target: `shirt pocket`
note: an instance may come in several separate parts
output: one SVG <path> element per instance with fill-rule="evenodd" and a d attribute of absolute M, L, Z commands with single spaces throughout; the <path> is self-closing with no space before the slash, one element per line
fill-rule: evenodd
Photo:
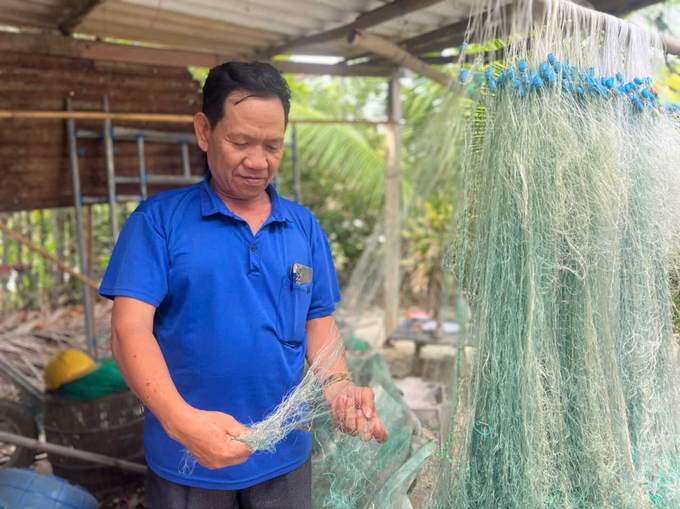
<path fill-rule="evenodd" d="M 306 325 L 307 317 L 311 301 L 313 283 L 310 283 L 301 285 L 293 284 L 290 276 L 284 276 L 280 290 L 277 308 L 277 325 L 276 329 L 279 340 L 286 345 L 297 347 L 303 344 L 306 337 Z"/>

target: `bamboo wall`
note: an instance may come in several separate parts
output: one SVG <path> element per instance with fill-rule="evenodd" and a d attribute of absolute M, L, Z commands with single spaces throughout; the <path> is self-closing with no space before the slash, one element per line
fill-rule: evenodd
<path fill-rule="evenodd" d="M 199 85 L 186 69 L 99 61 L 71 58 L 5 52 L 0 54 L 0 110 L 64 110 L 64 99 L 71 97 L 75 111 L 102 111 L 102 96 L 108 95 L 112 112 L 139 113 L 193 114 L 200 109 L 201 99 Z M 0 212 L 69 206 L 73 204 L 72 190 L 65 122 L 57 120 L 0 119 Z M 83 195 L 106 197 L 103 141 L 98 140 L 78 140 L 78 146 L 86 152 L 79 158 Z M 180 145 L 165 145 L 146 143 L 147 174 L 182 174 Z M 122 176 L 137 176 L 137 151 L 135 142 L 114 142 L 116 174 Z M 114 125 L 184 132 L 193 132 L 192 125 L 114 122 Z M 202 176 L 204 169 L 202 155 L 197 146 L 190 148 L 192 173 Z M 76 128 L 102 130 L 102 121 L 76 121 Z M 138 185 L 119 187 L 118 194 L 138 194 Z M 150 195 L 169 188 L 161 186 L 149 186 Z"/>

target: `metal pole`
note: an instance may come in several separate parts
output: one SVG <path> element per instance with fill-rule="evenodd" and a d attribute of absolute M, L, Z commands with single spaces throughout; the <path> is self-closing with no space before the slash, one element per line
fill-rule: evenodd
<path fill-rule="evenodd" d="M 389 81 L 387 112 L 390 123 L 386 125 L 386 134 L 385 138 L 386 150 L 385 212 L 385 303 L 386 307 L 385 332 L 388 337 L 398 326 L 400 301 L 399 297 L 401 248 L 401 191 L 400 166 L 401 144 L 401 128 L 399 124 L 402 115 L 400 71 L 395 74 Z"/>
<path fill-rule="evenodd" d="M 302 198 L 301 179 L 299 160 L 298 152 L 297 135 L 297 125 L 293 123 L 292 130 L 292 152 L 294 176 L 294 198 L 297 203 L 301 203 Z"/>
<path fill-rule="evenodd" d="M 85 241 L 83 234 L 82 199 L 75 131 L 75 123 L 74 119 L 66 119 L 66 125 L 70 157 L 70 162 L 74 199 L 80 268 L 81 273 L 89 276 L 86 269 L 88 265 L 87 260 Z M 83 303 L 86 326 L 88 353 L 92 358 L 96 358 L 96 339 L 94 329 L 94 318 L 92 297 L 90 287 L 86 284 L 81 284 L 83 293 Z M 66 111 L 72 111 L 71 99 L 66 99 Z"/>
<path fill-rule="evenodd" d="M 140 192 L 142 201 L 146 200 L 147 196 L 147 179 L 145 167 L 145 159 L 144 150 L 145 142 L 143 133 L 136 136 L 138 152 L 138 157 L 140 180 Z"/>
<path fill-rule="evenodd" d="M 147 468 L 145 465 L 132 462 L 70 447 L 45 442 L 11 433 L 0 431 L 0 442 L 9 443 L 37 450 L 45 451 L 51 454 L 74 458 L 102 465 L 119 468 L 124 470 L 141 474 L 146 474 Z"/>
<path fill-rule="evenodd" d="M 111 118 L 104 119 L 104 134 L 105 160 L 108 196 L 110 211 L 110 219 L 113 241 L 116 242 L 119 234 L 118 220 L 117 215 L 116 190 L 114 161 L 113 156 L 113 144 L 111 122 Z M 110 112 L 108 96 L 103 96 L 103 108 L 106 113 Z"/>
<path fill-rule="evenodd" d="M 187 178 L 191 176 L 190 166 L 189 153 L 189 147 L 187 142 L 183 141 L 184 142 L 180 142 L 181 152 L 182 157 L 183 175 Z"/>

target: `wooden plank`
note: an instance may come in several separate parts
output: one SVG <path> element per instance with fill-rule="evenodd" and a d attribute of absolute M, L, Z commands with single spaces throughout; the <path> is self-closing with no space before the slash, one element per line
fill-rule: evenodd
<path fill-rule="evenodd" d="M 193 51 L 169 50 L 91 41 L 78 40 L 66 37 L 43 34 L 17 34 L 0 32 L 0 52 L 12 52 L 88 59 L 185 68 L 191 66 L 211 68 L 228 61 L 239 61 L 250 60 L 243 56 L 215 53 L 205 53 Z M 393 66 L 363 66 L 325 65 L 273 60 L 271 64 L 282 72 L 299 74 L 353 76 L 389 76 L 393 71 Z"/>
<path fill-rule="evenodd" d="M 392 122 L 386 127 L 385 138 L 386 165 L 385 186 L 385 278 L 384 283 L 386 312 L 385 317 L 385 332 L 388 337 L 397 327 L 399 323 L 400 290 L 401 236 L 401 142 L 401 128 L 399 122 L 402 116 L 401 89 L 400 76 L 396 75 L 389 82 L 387 111 L 388 119 Z"/>
<path fill-rule="evenodd" d="M 452 82 L 452 78 L 432 67 L 418 58 L 412 55 L 395 44 L 385 39 L 367 32 L 356 31 L 352 36 L 351 42 L 372 53 L 378 54 L 388 59 L 412 70 L 417 73 L 430 78 L 438 82 L 446 87 L 450 87 Z"/>
<path fill-rule="evenodd" d="M 27 238 L 12 230 L 0 221 L 0 230 L 8 235 L 21 244 L 27 247 L 32 251 L 38 254 L 42 257 L 58 265 L 62 269 L 67 272 L 73 277 L 86 284 L 97 292 L 99 289 L 99 283 L 91 279 L 69 267 L 64 263 L 50 253 L 34 244 Z"/>
<path fill-rule="evenodd" d="M 359 16 L 354 22 L 332 30 L 309 36 L 299 38 L 274 48 L 271 48 L 262 54 L 268 58 L 280 54 L 288 53 L 295 49 L 344 38 L 350 33 L 355 30 L 365 29 L 395 18 L 401 17 L 411 12 L 417 11 L 438 3 L 443 0 L 396 0 Z"/>

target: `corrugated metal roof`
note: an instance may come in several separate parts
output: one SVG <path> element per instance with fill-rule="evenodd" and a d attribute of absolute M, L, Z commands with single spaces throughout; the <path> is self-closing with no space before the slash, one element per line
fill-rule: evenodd
<path fill-rule="evenodd" d="M 396 42 L 403 41 L 466 20 L 477 2 L 473 0 L 445 0 L 441 1 L 409 0 L 100 0 L 0 0 L 0 25 L 27 26 L 87 34 L 102 39 L 109 38 L 129 40 L 164 48 L 178 49 L 249 58 L 272 55 L 271 48 L 277 48 L 297 39 L 339 28 L 355 21 L 359 16 L 391 3 L 397 3 L 412 11 L 414 5 L 425 5 L 424 8 L 370 26 L 370 31 Z M 333 40 L 294 49 L 291 53 L 332 55 L 346 58 L 358 55 L 361 51 L 347 43 L 344 36 Z M 657 0 L 591 0 L 594 5 L 606 11 L 619 13 L 653 3 Z M 452 41 L 440 37 L 442 49 Z M 426 48 L 432 52 L 433 44 Z"/>
<path fill-rule="evenodd" d="M 387 0 L 105 0 L 92 10 L 73 28 L 74 32 L 105 38 L 126 39 L 162 47 L 244 55 L 254 54 L 259 50 L 277 46 L 298 38 L 337 28 L 352 22 L 360 15 L 391 2 Z M 371 27 L 371 31 L 394 40 L 406 39 L 466 18 L 474 0 L 452 1 L 448 0 Z M 56 28 L 60 10 L 69 0 L 0 0 L 0 24 Z M 299 49 L 300 54 L 326 54 L 348 57 L 355 51 L 342 39 L 319 47 Z"/>

